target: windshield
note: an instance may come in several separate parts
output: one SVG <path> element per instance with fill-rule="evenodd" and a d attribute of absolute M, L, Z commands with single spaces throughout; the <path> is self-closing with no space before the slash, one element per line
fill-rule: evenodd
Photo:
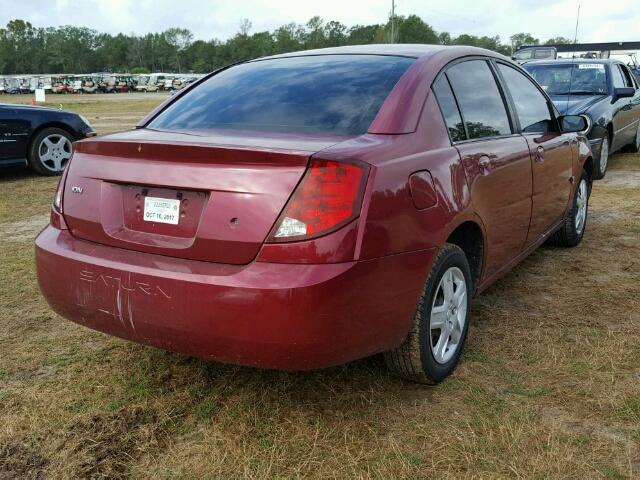
<path fill-rule="evenodd" d="M 576 64 L 566 64 L 538 65 L 526 64 L 524 67 L 542 87 L 549 95 L 603 95 L 607 94 L 607 73 L 604 64 L 592 63 L 580 63 Z"/>
<path fill-rule="evenodd" d="M 311 56 L 282 58 L 244 63 L 220 72 L 180 98 L 150 123 L 149 128 L 169 130 L 203 130 L 225 128 L 260 131 L 359 134 L 365 133 L 391 89 L 415 59 L 402 57 L 370 55 L 317 55 Z"/>
<path fill-rule="evenodd" d="M 514 54 L 514 58 L 517 60 L 522 60 L 531 59 L 532 57 L 532 53 L 533 53 L 532 49 L 525 49 Z"/>

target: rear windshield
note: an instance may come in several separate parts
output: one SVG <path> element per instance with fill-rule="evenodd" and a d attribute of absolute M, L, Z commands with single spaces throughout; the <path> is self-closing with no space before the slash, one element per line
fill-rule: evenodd
<path fill-rule="evenodd" d="M 356 135 L 365 133 L 390 91 L 415 59 L 395 56 L 360 55 L 325 55 L 271 59 L 244 63 L 230 68 L 215 75 L 179 99 L 154 119 L 147 127 L 154 129 L 196 132 L 224 128 L 259 131 L 324 133 Z"/>
<path fill-rule="evenodd" d="M 604 64 L 592 63 L 575 63 L 573 64 L 563 64 L 543 65 L 525 64 L 524 67 L 549 95 L 605 95 L 607 91 L 607 75 Z"/>

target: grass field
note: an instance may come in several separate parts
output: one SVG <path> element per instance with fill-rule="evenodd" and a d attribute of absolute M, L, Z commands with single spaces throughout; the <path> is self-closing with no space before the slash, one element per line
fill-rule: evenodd
<path fill-rule="evenodd" d="M 640 478 L 640 155 L 614 155 L 606 178 L 594 185 L 586 237 L 575 249 L 541 248 L 475 301 L 468 345 L 455 375 L 435 388 L 407 383 L 389 376 L 378 357 L 327 370 L 307 373 L 284 373 L 216 364 L 129 343 L 74 325 L 52 313 L 38 292 L 33 265 L 33 238 L 45 222 L 57 179 L 36 177 L 22 168 L 0 172 L 0 279 L 0 479 L 19 478 L 293 478 L 297 477 L 342 478 Z M 109 98 L 85 95 L 52 97 L 66 108 L 86 114 L 100 134 L 130 127 L 164 97 L 156 95 Z"/>

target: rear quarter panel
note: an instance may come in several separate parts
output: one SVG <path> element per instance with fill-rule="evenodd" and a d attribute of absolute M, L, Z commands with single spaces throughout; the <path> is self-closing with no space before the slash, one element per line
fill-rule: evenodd
<path fill-rule="evenodd" d="M 369 183 L 360 220 L 362 232 L 358 259 L 368 259 L 441 246 L 452 231 L 460 224 L 468 220 L 478 221 L 470 208 L 470 198 L 464 169 L 457 151 L 450 143 L 438 106 L 433 95 L 429 95 L 426 100 L 420 121 L 414 133 L 400 135 L 366 135 L 321 152 L 314 156 L 338 159 L 358 158 L 372 165 L 369 177 Z M 414 204 L 409 186 L 409 177 L 413 172 L 430 171 L 435 189 L 436 205 L 419 211 Z"/>

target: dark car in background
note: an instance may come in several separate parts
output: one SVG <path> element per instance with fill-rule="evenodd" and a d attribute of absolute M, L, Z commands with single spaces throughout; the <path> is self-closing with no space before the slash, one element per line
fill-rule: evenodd
<path fill-rule="evenodd" d="M 636 153 L 640 148 L 640 92 L 637 80 L 626 64 L 617 60 L 607 59 L 568 59 L 548 61 L 533 61 L 522 65 L 547 93 L 560 113 L 564 115 L 574 115 L 583 114 L 589 117 L 590 125 L 585 133 L 589 140 L 596 160 L 594 178 L 599 179 L 605 176 L 609 155 L 625 147 Z"/>
<path fill-rule="evenodd" d="M 70 112 L 41 107 L 10 104 L 0 104 L 0 166 L 7 166 L 27 163 L 30 168 L 42 175 L 60 175 L 72 155 L 72 142 L 84 138 L 95 136 L 95 132 L 86 119 L 78 114 Z"/>

